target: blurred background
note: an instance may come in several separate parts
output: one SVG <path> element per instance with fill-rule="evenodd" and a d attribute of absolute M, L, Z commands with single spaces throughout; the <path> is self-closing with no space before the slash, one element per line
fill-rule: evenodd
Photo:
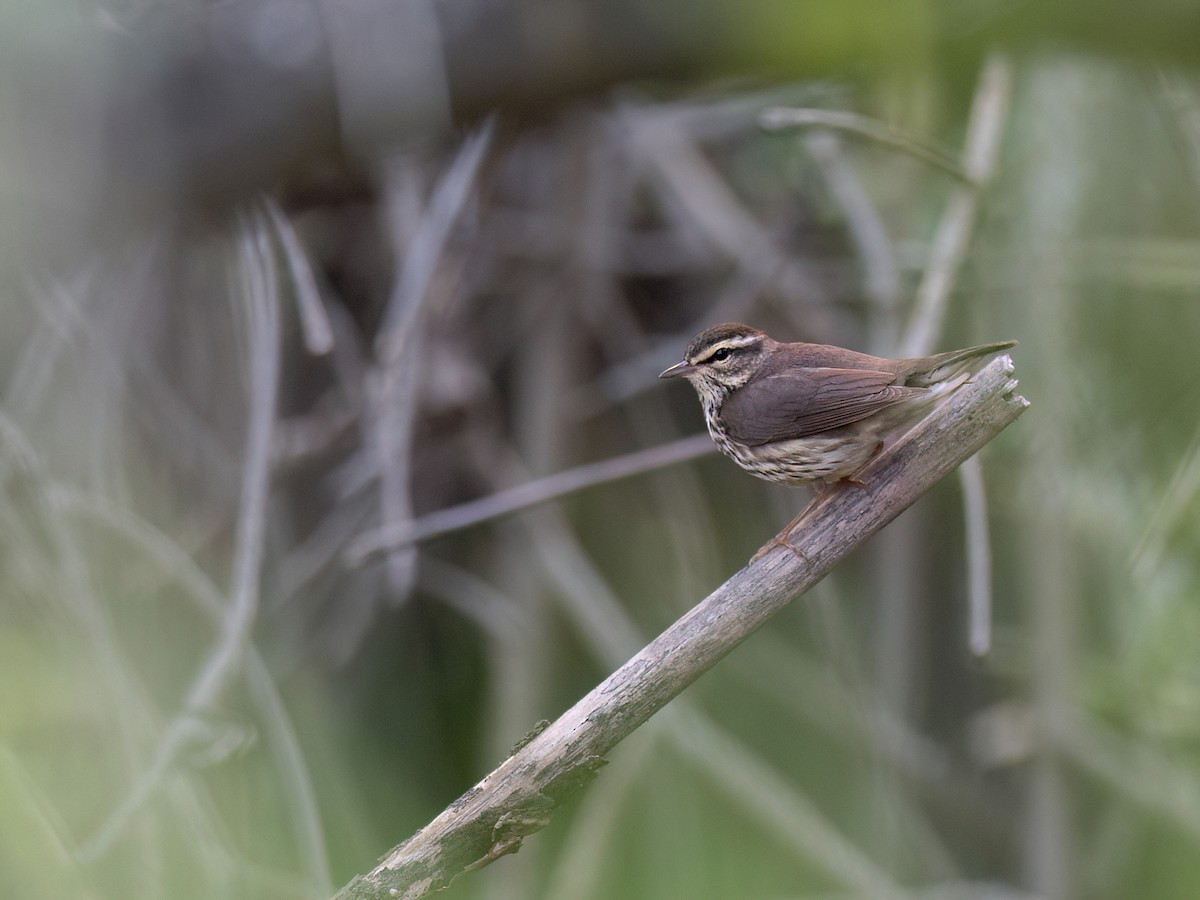
<path fill-rule="evenodd" d="M 614 751 L 597 779 L 517 854 L 457 880 L 455 898 L 1195 898 L 1200 892 L 1200 294 L 1200 11 L 1187 4 L 856 2 L 629 3 L 618 0 L 120 0 L 41 4 L 4 0 L 0 9 L 0 896 L 16 898 L 326 898 L 475 783 L 541 718 L 552 719 L 736 570 L 806 502 L 805 493 L 759 482 L 710 450 L 692 390 L 655 379 L 702 326 L 741 319 L 784 339 L 827 342 L 894 356 L 1011 338 L 1028 412 L 981 453 L 983 480 L 949 478 Z M 972 654 L 967 602 L 992 586 L 991 651 Z"/>

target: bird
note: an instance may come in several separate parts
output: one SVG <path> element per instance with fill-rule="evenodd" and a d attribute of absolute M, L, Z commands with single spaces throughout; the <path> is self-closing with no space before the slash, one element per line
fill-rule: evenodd
<path fill-rule="evenodd" d="M 710 326 L 691 339 L 682 360 L 662 371 L 660 378 L 685 377 L 699 394 L 708 431 L 718 448 L 749 473 L 767 481 L 794 486 L 809 485 L 818 496 L 842 481 L 862 485 L 855 477 L 892 436 L 924 415 L 937 401 L 970 379 L 973 361 L 1014 347 L 1016 341 L 1002 341 L 918 358 L 898 359 L 882 358 L 831 345 L 777 341 L 761 330 L 740 322 Z"/>

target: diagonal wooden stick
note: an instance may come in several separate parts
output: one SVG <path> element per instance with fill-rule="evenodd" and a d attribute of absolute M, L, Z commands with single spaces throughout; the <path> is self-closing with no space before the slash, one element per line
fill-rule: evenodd
<path fill-rule="evenodd" d="M 356 877 L 336 895 L 336 900 L 386 900 L 418 898 L 446 886 L 456 876 L 518 850 L 524 838 L 547 825 L 554 808 L 589 782 L 613 748 L 788 603 L 818 582 L 836 563 L 899 514 L 939 480 L 971 456 L 1022 413 L 1028 402 L 1016 393 L 1012 361 L 1005 355 L 992 361 L 855 477 L 865 485 L 830 491 L 809 507 L 787 537 L 797 552 L 779 545 L 734 575 L 561 716 L 518 746 L 510 757 L 420 831 L 388 853 L 370 873 Z"/>

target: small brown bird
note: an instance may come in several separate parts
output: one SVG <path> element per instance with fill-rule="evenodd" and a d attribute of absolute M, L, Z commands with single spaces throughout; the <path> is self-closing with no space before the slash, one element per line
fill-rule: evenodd
<path fill-rule="evenodd" d="M 966 382 L 972 373 L 970 361 L 1015 346 L 1015 341 L 999 342 L 915 359 L 886 359 L 819 343 L 780 343 L 759 330 L 741 323 L 715 325 L 693 337 L 683 359 L 660 374 L 661 378 L 684 376 L 700 396 L 709 433 L 719 449 L 751 474 L 776 483 L 811 486 L 819 492 L 843 479 L 850 479 L 880 450 L 889 434 L 916 420 L 938 399 Z"/>

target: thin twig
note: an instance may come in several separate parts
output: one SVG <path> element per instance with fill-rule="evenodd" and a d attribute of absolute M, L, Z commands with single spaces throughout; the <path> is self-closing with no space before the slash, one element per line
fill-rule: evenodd
<path fill-rule="evenodd" d="M 132 398 L 127 410 L 172 448 L 186 447 L 190 454 L 223 475 L 237 478 L 238 470 L 226 446 L 200 420 L 161 372 L 155 370 L 141 355 L 122 352 L 109 340 L 103 340 L 97 325 L 96 300 L 90 295 L 106 290 L 124 297 L 135 297 L 149 288 L 143 282 L 155 258 L 162 253 L 163 236 L 153 235 L 140 245 L 134 275 L 123 278 L 121 285 L 110 285 L 111 275 L 99 264 L 89 264 L 68 280 L 53 280 L 46 289 L 30 282 L 30 293 L 36 295 L 33 310 L 40 319 L 40 326 L 24 344 L 21 356 L 5 391 L 4 406 L 19 422 L 43 408 L 45 392 L 65 369 L 60 363 L 63 352 L 88 352 L 93 374 L 107 380 L 113 388 L 129 392 Z"/>
<path fill-rule="evenodd" d="M 422 588 L 474 622 L 495 641 L 504 644 L 512 644 L 523 634 L 528 634 L 533 628 L 532 617 L 528 610 L 481 578 L 455 565 L 432 558 L 422 565 L 420 583 Z"/>
<path fill-rule="evenodd" d="M 371 555 L 423 541 L 523 510 L 596 485 L 627 478 L 714 452 L 714 446 L 706 433 L 570 469 L 474 500 L 440 510 L 422 517 L 361 535 L 345 550 L 348 564 L 358 564 Z"/>
<path fill-rule="evenodd" d="M 271 598 L 272 607 L 284 605 L 301 595 L 317 577 L 341 559 L 347 543 L 360 533 L 375 516 L 377 507 L 365 486 L 350 494 L 340 497 L 310 532 L 294 544 L 276 566 L 277 595 Z"/>
<path fill-rule="evenodd" d="M 1119 735 L 1097 723 L 1073 717 L 1078 720 L 1053 723 L 1051 738 L 1056 747 L 1083 769 L 1107 783 L 1118 793 L 1148 810 L 1172 822 L 1193 840 L 1200 840 L 1200 783 L 1192 772 L 1164 755 L 1152 752 L 1143 742 L 1122 739 Z"/>
<path fill-rule="evenodd" d="M 414 234 L 406 243 L 396 220 L 392 224 L 396 258 L 401 261 L 376 345 L 380 371 L 374 436 L 380 482 L 380 509 L 384 529 L 412 519 L 410 473 L 412 449 L 411 438 L 416 412 L 419 360 L 413 340 L 419 329 L 423 312 L 432 294 L 431 285 L 452 228 L 469 199 L 493 132 L 491 119 L 466 140 L 444 177 L 440 180 Z M 388 555 L 388 577 L 394 592 L 405 597 L 415 574 L 416 554 L 409 548 L 393 548 Z M 388 195 L 393 197 L 399 188 L 395 187 Z"/>
<path fill-rule="evenodd" d="M 845 219 L 847 231 L 863 269 L 863 292 L 871 307 L 873 318 L 886 321 L 892 329 L 902 289 L 896 254 L 882 216 L 858 176 L 853 166 L 842 151 L 838 137 L 831 130 L 819 129 L 807 136 L 805 146 Z M 878 342 L 871 352 L 885 353 L 895 343 L 890 340 Z"/>
<path fill-rule="evenodd" d="M 1144 579 L 1159 569 L 1168 541 L 1176 529 L 1190 512 L 1195 509 L 1195 498 L 1200 492 L 1200 426 L 1194 434 L 1190 447 L 1180 461 L 1154 512 L 1150 515 L 1145 529 L 1130 555 L 1133 572 L 1138 579 Z"/>
<path fill-rule="evenodd" d="M 756 653 L 751 665 L 739 665 L 733 670 L 755 690 L 761 692 L 848 746 L 868 746 L 906 781 L 917 782 L 929 794 L 970 813 L 974 820 L 985 822 L 999 813 L 979 784 L 969 782 L 967 773 L 956 767 L 953 757 L 885 702 L 881 690 L 848 685 L 826 665 L 805 657 L 796 647 L 773 634 L 756 635 Z"/>
<path fill-rule="evenodd" d="M 1016 155 L 1023 160 L 1012 226 L 1017 289 L 1037 298 L 1026 306 L 1029 327 L 1037 336 L 1037 348 L 1050 378 L 1078 347 L 1075 323 L 1077 293 L 1070 283 L 1080 260 L 1053 249 L 1072 246 L 1078 236 L 1090 231 L 1091 198 L 1097 183 L 1095 173 L 1079 163 L 1093 151 L 1098 132 L 1088 111 L 1109 96 L 1108 74 L 1073 60 L 1032 65 L 1024 91 L 1023 128 L 1016 132 Z M 1053 391 L 1042 411 L 1053 426 L 1038 431 L 1036 447 L 1029 448 L 1021 472 L 1027 501 L 1035 505 L 1038 515 L 1023 517 L 1018 535 L 1024 601 L 1022 634 L 1028 645 L 1026 671 L 1036 736 L 1046 737 L 1079 715 L 1081 686 L 1083 623 L 1091 604 L 1085 594 L 1089 580 L 1081 569 L 1086 563 L 1075 534 L 1063 526 L 1071 520 L 1071 494 L 1061 475 L 1077 467 L 1084 446 L 1065 423 L 1073 421 L 1079 408 L 1075 394 Z M 1077 843 L 1083 815 L 1078 782 L 1063 752 L 1053 741 L 1041 740 L 1024 766 L 1021 862 L 1028 887 L 1055 898 L 1080 896 L 1086 857 Z"/>
<path fill-rule="evenodd" d="M 236 293 L 247 313 L 247 326 L 250 338 L 248 366 L 250 371 L 247 417 L 248 426 L 230 598 L 216 643 L 188 690 L 180 713 L 166 725 L 143 774 L 105 821 L 81 847 L 78 855 L 84 860 L 95 860 L 104 854 L 153 791 L 195 732 L 195 716 L 215 703 L 234 676 L 244 656 L 258 605 L 259 582 L 269 489 L 270 445 L 278 392 L 280 347 L 277 274 L 263 220 L 256 215 L 251 223 L 244 224 L 239 242 L 242 259 L 243 286 Z"/>
<path fill-rule="evenodd" d="M 1049 896 L 1039 893 L 1030 893 L 1005 884 L 982 881 L 950 880 L 924 888 L 909 890 L 907 900 L 1053 900 Z M 788 900 L 875 900 L 860 893 L 816 894 L 805 894 L 801 897 L 786 898 Z M 782 896 L 777 900 L 786 900 Z"/>
<path fill-rule="evenodd" d="M 989 536 L 986 494 L 981 464 L 976 457 L 961 465 L 958 473 L 963 492 L 965 520 L 968 582 L 969 644 L 971 651 L 977 656 L 985 656 L 991 648 L 992 560 Z"/>
<path fill-rule="evenodd" d="M 297 841 L 297 856 L 307 873 L 316 896 L 327 896 L 332 887 L 326 846 L 315 796 L 315 790 L 300 748 L 300 743 L 274 681 L 252 641 L 248 641 L 246 647 L 246 681 L 252 701 L 258 707 L 265 732 L 273 745 L 279 776 L 287 787 L 285 794 L 292 811 L 292 822 Z M 99 497 L 93 497 L 65 487 L 49 483 L 44 486 L 49 501 L 68 512 L 94 520 L 131 543 L 141 554 L 183 589 L 186 596 L 220 626 L 225 615 L 226 603 L 218 588 L 188 552 L 166 534 L 130 510 Z"/>
<path fill-rule="evenodd" d="M 777 131 L 796 126 L 817 126 L 856 134 L 902 151 L 968 184 L 972 184 L 974 180 L 969 168 L 964 168 L 953 158 L 915 138 L 868 117 L 847 111 L 810 108 L 769 107 L 760 114 L 759 124 L 766 131 Z"/>
<path fill-rule="evenodd" d="M 31 305 L 40 319 L 39 326 L 25 339 L 23 350 L 13 369 L 4 392 L 3 408 L 16 418 L 38 407 L 57 368 L 60 356 L 73 338 L 87 330 L 82 298 L 93 288 L 97 275 L 94 266 L 86 266 L 68 282 L 55 282 L 49 289 L 30 283 L 27 293 L 36 300 Z"/>
<path fill-rule="evenodd" d="M 1200 98 L 1197 93 L 1194 81 L 1178 68 L 1159 69 L 1159 88 L 1173 116 L 1174 123 L 1187 145 L 1187 156 L 1196 186 L 1200 188 Z"/>
<path fill-rule="evenodd" d="M 920 356 L 930 353 L 941 330 L 952 289 L 968 254 L 983 191 L 994 175 L 1012 89 L 1012 71 L 1005 57 L 994 53 L 984 64 L 974 98 L 965 143 L 963 165 L 970 181 L 953 190 L 933 240 L 926 269 L 918 288 L 914 311 L 900 350 L 900 356 Z M 982 654 L 990 647 L 991 597 L 990 543 L 986 513 L 986 495 L 978 461 L 959 469 L 968 541 L 969 642 L 973 653 Z"/>
<path fill-rule="evenodd" d="M 379 511 L 383 529 L 412 520 L 413 510 L 411 495 L 412 434 L 416 424 L 418 377 L 422 355 L 419 347 L 415 346 L 397 359 L 382 367 L 379 380 L 380 388 L 374 405 L 376 412 L 374 434 L 375 462 L 379 475 Z M 387 578 L 393 597 L 399 601 L 407 597 L 415 576 L 417 559 L 415 549 L 407 546 L 389 549 L 387 553 Z"/>
<path fill-rule="evenodd" d="M 689 214 L 689 221 L 694 222 L 709 241 L 758 279 L 776 286 L 783 295 L 803 307 L 810 318 L 823 315 L 820 301 L 828 292 L 807 269 L 780 249 L 772 236 L 746 208 L 727 183 L 704 156 L 691 136 L 672 120 L 653 118 L 643 113 L 625 116 L 633 144 L 641 157 L 652 164 L 653 172 L 671 200 Z"/>
<path fill-rule="evenodd" d="M 788 603 L 822 578 L 840 559 L 889 522 L 935 483 L 1018 417 L 1028 404 L 1015 393 L 1011 360 L 1004 356 L 992 362 L 861 472 L 864 487 L 830 492 L 810 506 L 787 538 L 793 551 L 779 544 L 732 577 L 547 728 L 524 743 L 507 760 L 417 834 L 390 852 L 374 870 L 353 880 L 337 895 L 340 900 L 371 898 L 417 898 L 444 886 L 455 876 L 519 849 L 523 839 L 547 824 L 554 807 L 588 783 L 614 747 Z"/>
<path fill-rule="evenodd" d="M 1168 540 L 1186 513 L 1194 507 L 1194 499 L 1200 491 L 1200 429 L 1197 429 L 1189 448 L 1177 467 L 1169 484 L 1131 555 L 1134 574 L 1142 580 L 1159 567 Z M 1196 185 L 1200 187 L 1200 99 L 1192 83 L 1178 71 L 1159 71 L 1160 87 L 1173 114 L 1174 123 L 1186 143 L 1187 155 Z M 1194 247 L 1189 247 L 1182 255 L 1189 265 L 1193 263 L 1196 257 Z"/>
<path fill-rule="evenodd" d="M 1012 89 L 1012 70 L 1005 57 L 995 54 L 988 58 L 981 73 L 970 115 L 964 151 L 963 165 L 968 177 L 967 184 L 957 186 L 952 192 L 932 242 L 925 272 L 917 291 L 915 309 L 900 350 L 900 356 L 911 357 L 925 355 L 931 351 L 942 323 L 951 289 L 965 260 L 977 217 L 982 191 L 994 173 Z"/>
<path fill-rule="evenodd" d="M 687 327 L 649 343 L 646 350 L 610 366 L 594 381 L 575 391 L 570 404 L 570 413 L 580 419 L 588 419 L 644 393 L 660 387 L 653 376 L 671 363 L 677 361 L 680 349 L 692 335 L 712 322 L 741 321 L 770 283 L 761 273 L 737 269 L 717 291 L 714 301 L 702 310 Z"/>
<path fill-rule="evenodd" d="M 279 285 L 264 222 L 259 219 L 241 236 L 242 268 L 247 278 L 243 298 L 250 340 L 248 365 L 250 370 L 245 463 L 235 541 L 231 598 L 221 640 L 188 695 L 187 709 L 200 710 L 214 703 L 232 676 L 249 637 L 257 609 L 270 482 L 271 445 L 279 385 L 280 365 Z"/>
<path fill-rule="evenodd" d="M 137 758 L 156 733 L 154 715 L 144 698 L 144 691 L 125 658 L 101 598 L 97 595 L 88 565 L 89 557 L 76 532 L 49 502 L 43 489 L 29 492 L 32 502 L 19 511 L 5 507 L 3 511 L 13 527 L 5 533 L 13 546 L 11 557 L 27 561 L 48 550 L 49 563 L 39 568 L 30 565 L 25 577 L 36 576 L 44 581 L 43 594 L 53 602 L 87 634 L 90 671 L 111 701 L 105 718 L 120 747 L 121 760 L 132 783 L 141 776 Z M 26 479 L 40 487 L 50 484 L 50 476 L 39 453 L 18 425 L 0 409 L 0 482 L 11 478 Z M 199 802 L 191 785 L 181 784 L 171 798 L 195 808 Z M 227 869 L 227 857 L 223 857 L 212 868 Z M 139 836 L 151 841 L 154 836 L 143 831 Z"/>
<path fill-rule="evenodd" d="M 446 174 L 439 182 L 417 229 L 406 246 L 397 247 L 397 258 L 402 259 L 377 342 L 377 354 L 382 360 L 390 362 L 400 357 L 415 334 L 422 310 L 421 302 L 426 297 L 451 230 L 469 198 L 494 130 L 494 119 L 487 119 L 463 144 Z"/>
<path fill-rule="evenodd" d="M 792 846 L 847 886 L 877 900 L 898 900 L 909 896 L 887 872 L 832 827 L 826 817 L 785 779 L 762 759 L 747 750 L 741 742 L 701 714 L 689 708 L 672 717 L 680 721 L 669 731 L 676 750 L 768 824 L 769 834 Z"/>
<path fill-rule="evenodd" d="M 333 349 L 334 341 L 333 329 L 322 302 L 320 289 L 306 253 L 293 226 L 276 201 L 268 195 L 263 198 L 263 205 L 281 246 L 287 264 L 306 348 L 312 355 L 325 355 Z"/>

